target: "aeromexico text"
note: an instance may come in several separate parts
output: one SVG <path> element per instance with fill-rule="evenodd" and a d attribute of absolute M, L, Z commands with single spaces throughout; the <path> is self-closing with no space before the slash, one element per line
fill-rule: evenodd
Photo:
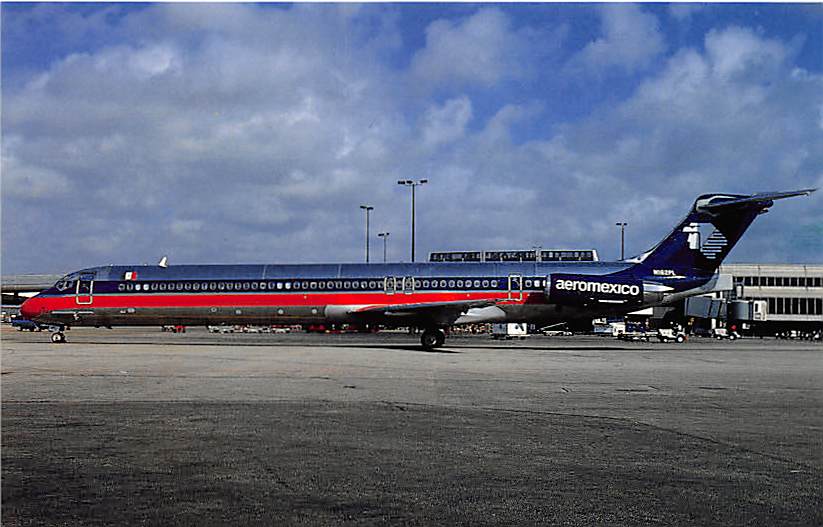
<path fill-rule="evenodd" d="M 624 296 L 638 296 L 642 294 L 642 289 L 638 284 L 592 281 L 577 279 L 556 279 L 553 284 L 555 290 L 574 292 L 582 292 L 617 295 Z"/>

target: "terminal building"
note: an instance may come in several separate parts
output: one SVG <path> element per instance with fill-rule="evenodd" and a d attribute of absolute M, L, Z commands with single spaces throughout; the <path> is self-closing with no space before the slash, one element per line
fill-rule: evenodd
<path fill-rule="evenodd" d="M 753 320 L 751 326 L 754 333 L 771 333 L 794 330 L 811 331 L 823 329 L 823 265 L 815 264 L 726 264 L 721 266 L 720 273 L 732 276 L 733 289 L 722 296 L 732 305 L 742 301 L 746 303 L 762 305 L 765 309 L 761 320 Z M 735 319 L 733 310 L 729 319 Z"/>

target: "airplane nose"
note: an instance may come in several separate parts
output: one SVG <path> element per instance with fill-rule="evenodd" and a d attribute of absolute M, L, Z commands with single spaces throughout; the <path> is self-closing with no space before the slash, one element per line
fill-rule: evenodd
<path fill-rule="evenodd" d="M 41 302 L 36 296 L 25 301 L 20 307 L 20 312 L 21 316 L 25 319 L 32 320 L 41 314 L 42 311 Z"/>

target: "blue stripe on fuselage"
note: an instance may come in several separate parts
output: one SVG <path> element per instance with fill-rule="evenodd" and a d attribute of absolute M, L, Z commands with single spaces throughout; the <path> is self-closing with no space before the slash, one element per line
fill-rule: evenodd
<path fill-rule="evenodd" d="M 77 272 L 94 272 L 96 280 L 122 281 L 126 272 L 137 272 L 137 280 L 242 280 L 346 278 L 368 278 L 381 279 L 388 276 L 402 277 L 409 276 L 418 278 L 435 277 L 506 277 L 511 274 L 520 274 L 526 276 L 544 276 L 554 273 L 570 273 L 594 275 L 603 275 L 627 270 L 632 264 L 617 262 L 489 262 L 485 263 L 401 263 L 379 264 L 309 264 L 245 265 L 241 264 L 225 265 L 177 265 L 164 268 L 157 266 L 108 266 L 85 269 Z"/>

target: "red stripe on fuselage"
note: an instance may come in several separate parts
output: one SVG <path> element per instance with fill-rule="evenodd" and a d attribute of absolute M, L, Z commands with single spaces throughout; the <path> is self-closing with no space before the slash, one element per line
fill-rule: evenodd
<path fill-rule="evenodd" d="M 403 305 L 419 303 L 452 302 L 464 300 L 503 300 L 507 303 L 516 304 L 545 302 L 543 293 L 523 293 L 521 300 L 505 300 L 504 292 L 452 292 L 424 292 L 409 294 L 399 293 L 392 295 L 378 292 L 366 293 L 297 293 L 257 294 L 176 294 L 172 295 L 156 294 L 143 295 L 133 294 L 116 295 L 118 294 L 95 295 L 90 304 L 77 304 L 75 296 L 51 297 L 39 297 L 38 311 L 49 311 L 80 308 L 113 308 L 210 307 L 258 307 L 347 305 Z"/>

